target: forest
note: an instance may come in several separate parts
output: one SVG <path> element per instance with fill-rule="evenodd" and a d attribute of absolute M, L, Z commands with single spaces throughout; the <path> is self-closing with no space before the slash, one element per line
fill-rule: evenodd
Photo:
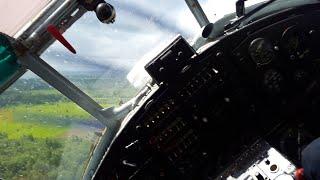
<path fill-rule="evenodd" d="M 33 77 L 31 78 L 22 78 L 13 84 L 10 88 L 0 95 L 0 179 L 40 179 L 81 179 L 91 153 L 103 132 L 105 127 L 90 115 L 39 78 Z M 134 96 L 136 92 L 127 82 L 120 79 L 113 79 L 81 75 L 67 77 L 74 83 L 104 107 L 116 106 Z"/>

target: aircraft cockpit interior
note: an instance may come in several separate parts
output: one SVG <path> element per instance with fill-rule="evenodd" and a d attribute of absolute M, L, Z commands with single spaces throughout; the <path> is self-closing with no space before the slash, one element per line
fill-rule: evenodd
<path fill-rule="evenodd" d="M 320 161 L 320 146 L 313 146 L 319 137 L 320 97 L 320 0 L 176 0 L 172 1 L 122 0 L 38 0 L 9 1 L 4 0 L 0 6 L 0 179 L 74 179 L 117 180 L 271 180 L 311 180 L 320 178 L 314 164 Z"/>

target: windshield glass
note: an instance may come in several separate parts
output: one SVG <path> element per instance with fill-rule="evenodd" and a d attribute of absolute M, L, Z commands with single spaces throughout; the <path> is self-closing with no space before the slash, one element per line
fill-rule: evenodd
<path fill-rule="evenodd" d="M 32 73 L 27 73 L 16 82 L 0 96 L 0 178 L 9 179 L 81 179 L 86 164 L 89 158 L 90 152 L 103 132 L 104 126 L 79 107 L 66 98 L 61 94 Z"/>
<path fill-rule="evenodd" d="M 41 57 L 92 97 L 104 105 L 116 105 L 127 100 L 135 95 L 141 87 L 135 88 L 128 83 L 127 75 L 137 62 L 145 57 L 148 53 L 153 51 L 156 47 L 166 43 L 178 34 L 182 35 L 187 39 L 191 39 L 200 28 L 188 8 L 184 1 L 146 1 L 148 0 L 139 1 L 133 0 L 121 1 L 112 0 L 107 2 L 111 4 L 116 8 L 117 17 L 114 24 L 103 24 L 99 22 L 94 12 L 88 12 L 63 34 L 75 48 L 78 54 L 74 55 L 67 51 L 59 42 L 55 42 Z"/>

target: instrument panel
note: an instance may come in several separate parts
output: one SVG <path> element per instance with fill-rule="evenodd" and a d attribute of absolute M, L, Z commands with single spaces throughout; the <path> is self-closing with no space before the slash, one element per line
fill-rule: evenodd
<path fill-rule="evenodd" d="M 320 88 L 319 80 L 320 66 L 319 57 L 320 23 L 314 20 L 320 18 L 320 13 L 316 7 L 307 6 L 278 13 L 248 25 L 223 37 L 215 44 L 200 54 L 194 52 L 184 39 L 179 37 L 152 61 L 145 68 L 155 80 L 159 88 L 137 111 L 120 134 L 114 141 L 99 169 L 95 175 L 95 179 L 137 179 L 146 180 L 169 179 L 216 179 L 223 172 L 244 152 L 253 144 L 262 139 L 267 141 L 274 147 L 280 150 L 289 148 L 283 148 L 279 143 L 285 132 L 279 130 L 284 126 L 295 127 L 298 122 L 303 121 L 304 125 L 309 128 L 311 134 L 317 132 L 313 129 L 313 116 L 319 116 L 316 109 L 320 104 L 318 92 Z M 297 157 L 289 157 L 297 164 Z M 162 70 L 166 70 L 165 76 L 161 76 Z M 182 60 L 176 62 L 176 59 L 183 56 Z M 294 153 L 284 152 L 289 156 Z"/>

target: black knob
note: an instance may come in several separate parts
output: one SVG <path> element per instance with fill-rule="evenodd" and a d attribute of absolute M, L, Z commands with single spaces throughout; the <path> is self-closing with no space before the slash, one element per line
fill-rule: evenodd
<path fill-rule="evenodd" d="M 115 10 L 113 6 L 109 4 L 104 2 L 105 3 L 99 3 L 96 8 L 95 10 L 97 17 L 101 22 L 109 24 L 109 23 L 113 23 L 115 20 L 116 14 Z"/>

